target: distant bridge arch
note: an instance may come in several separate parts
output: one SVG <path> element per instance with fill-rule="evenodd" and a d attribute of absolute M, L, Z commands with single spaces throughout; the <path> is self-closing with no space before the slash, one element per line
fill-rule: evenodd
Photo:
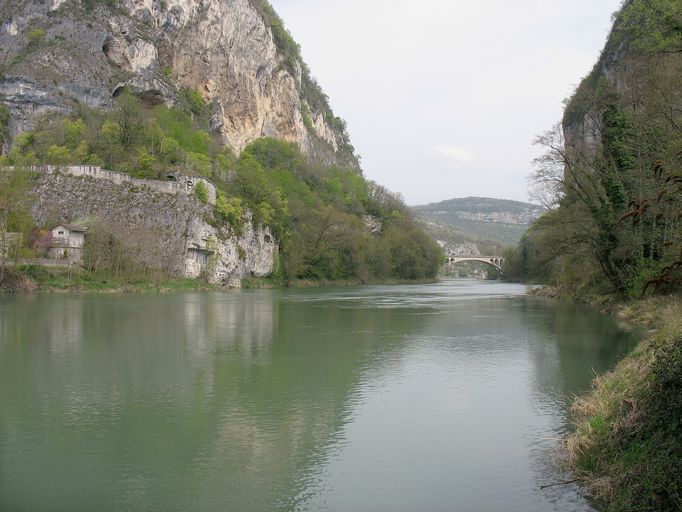
<path fill-rule="evenodd" d="M 452 256 L 448 258 L 448 264 L 453 265 L 464 262 L 476 262 L 483 263 L 490 266 L 494 267 L 498 272 L 502 273 L 502 266 L 504 263 L 504 258 L 500 256 L 464 256 L 460 257 Z"/>

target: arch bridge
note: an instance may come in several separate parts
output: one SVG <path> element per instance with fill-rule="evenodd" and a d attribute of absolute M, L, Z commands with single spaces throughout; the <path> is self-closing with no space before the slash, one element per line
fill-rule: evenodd
<path fill-rule="evenodd" d="M 502 271 L 502 266 L 504 262 L 504 258 L 500 256 L 464 256 L 460 257 L 450 256 L 448 259 L 448 264 L 453 265 L 464 262 L 478 262 L 486 264 L 493 267 L 501 273 Z"/>

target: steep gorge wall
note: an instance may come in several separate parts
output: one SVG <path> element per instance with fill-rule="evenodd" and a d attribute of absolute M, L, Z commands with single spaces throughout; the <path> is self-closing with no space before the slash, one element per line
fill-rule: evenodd
<path fill-rule="evenodd" d="M 590 73 L 582 79 L 566 106 L 561 124 L 567 149 L 578 151 L 586 156 L 592 157 L 598 153 L 602 140 L 601 118 L 603 107 L 596 104 L 612 93 L 627 98 L 629 93 L 647 86 L 642 84 L 638 62 L 643 57 L 632 50 L 632 34 L 627 33 L 623 26 L 622 13 L 630 7 L 633 1 L 626 0 L 620 12 L 616 14 L 611 32 L 597 62 Z"/>
<path fill-rule="evenodd" d="M 139 263 L 163 270 L 174 276 L 195 278 L 203 276 L 211 283 L 228 286 L 239 286 L 241 279 L 248 276 L 263 277 L 272 273 L 277 258 L 278 246 L 268 228 L 253 225 L 250 214 L 245 215 L 244 224 L 239 233 L 228 226 L 217 228 L 205 221 L 212 216 L 211 207 L 200 202 L 192 195 L 177 193 L 165 193 L 147 186 L 139 186 L 129 182 L 115 183 L 110 180 L 56 173 L 38 175 L 33 191 L 32 213 L 37 223 L 43 225 L 65 222 L 80 223 L 91 226 L 100 225 L 113 232 Z"/>
<path fill-rule="evenodd" d="M 303 61 L 286 62 L 277 46 L 273 31 L 250 0 L 121 0 L 117 2 L 100 0 L 0 0 L 0 102 L 11 108 L 11 132 L 29 129 L 36 115 L 49 112 L 68 112 L 80 103 L 96 108 L 111 108 L 114 97 L 126 86 L 150 104 L 176 102 L 183 87 L 198 91 L 211 107 L 211 127 L 223 136 L 224 141 L 238 152 L 253 140 L 262 137 L 273 137 L 297 142 L 306 154 L 325 163 L 359 167 L 343 131 L 339 131 L 332 113 L 307 97 L 304 88 Z M 31 41 L 28 34 L 41 29 L 45 35 Z"/>

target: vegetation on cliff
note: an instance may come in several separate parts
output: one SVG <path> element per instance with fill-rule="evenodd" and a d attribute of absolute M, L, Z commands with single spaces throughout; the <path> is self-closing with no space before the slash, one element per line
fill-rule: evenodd
<path fill-rule="evenodd" d="M 614 371 L 595 380 L 593 391 L 575 402 L 576 431 L 568 439 L 567 446 L 572 466 L 608 511 L 682 511 L 682 325 L 678 295 L 682 286 L 682 67 L 682 0 L 628 0 L 615 18 L 614 30 L 595 69 L 580 85 L 566 107 L 563 123 L 537 139 L 548 152 L 539 160 L 533 177 L 537 194 L 551 210 L 531 227 L 517 248 L 507 254 L 506 277 L 551 283 L 558 287 L 561 294 L 583 298 L 607 295 L 612 299 L 629 301 L 628 311 L 645 309 L 659 331 L 622 361 Z M 637 303 L 633 299 L 653 295 L 649 302 Z"/>
<path fill-rule="evenodd" d="M 610 292 L 631 297 L 677 290 L 682 281 L 682 91 L 679 78 L 682 74 L 681 22 L 681 0 L 631 0 L 616 17 L 613 33 L 595 70 L 584 80 L 567 106 L 563 124 L 539 137 L 537 142 L 548 151 L 539 160 L 533 177 L 538 195 L 552 210 L 532 227 L 517 249 L 508 255 L 507 276 L 523 279 L 544 279 L 576 293 L 589 291 Z"/>
<path fill-rule="evenodd" d="M 12 135 L 34 126 L 35 118 L 44 113 L 77 111 L 82 104 L 107 109 L 123 88 L 128 87 L 151 105 L 183 102 L 187 88 L 195 89 L 197 98 L 206 100 L 213 127 L 235 151 L 241 151 L 246 144 L 266 135 L 296 141 L 308 158 L 359 169 L 359 163 L 343 120 L 335 115 L 326 96 L 302 58 L 300 48 L 267 0 L 250 0 L 230 3 L 214 0 L 168 4 L 164 2 L 141 3 L 115 0 L 62 0 L 54 4 L 40 0 L 28 0 L 23 2 L 5 2 L 2 7 L 4 28 L 0 33 L 0 82 L 3 99 L 10 111 Z M 0 110 L 0 147 L 2 143 L 2 114 Z"/>
<path fill-rule="evenodd" d="M 322 114 L 326 122 L 339 134 L 341 142 L 340 153 L 349 163 L 355 163 L 358 158 L 350 141 L 346 123 L 343 119 L 334 114 L 330 105 L 329 99 L 311 73 L 310 69 L 304 61 L 301 54 L 301 48 L 285 27 L 283 21 L 267 0 L 250 0 L 252 4 L 272 32 L 275 44 L 282 57 L 283 65 L 293 76 L 297 76 L 300 71 L 301 83 L 302 116 L 310 134 L 316 136 L 310 116 L 311 109 Z"/>
<path fill-rule="evenodd" d="M 610 511 L 670 511 L 682 509 L 682 303 L 666 298 L 639 302 L 620 307 L 617 314 L 622 319 L 657 327 L 658 331 L 644 342 L 612 371 L 595 379 L 591 393 L 579 398 L 573 406 L 576 428 L 566 442 L 568 458 L 578 477 L 584 479 L 594 496 Z"/>
<path fill-rule="evenodd" d="M 81 108 L 71 118 L 48 116 L 38 122 L 35 130 L 17 136 L 11 151 L 0 162 L 20 167 L 35 164 L 91 164 L 145 178 L 164 179 L 176 172 L 200 175 L 213 179 L 219 190 L 211 224 L 229 224 L 236 233 L 240 231 L 246 209 L 252 211 L 254 222 L 270 226 L 280 243 L 280 263 L 276 277 L 287 282 L 298 280 L 342 280 L 364 282 L 392 279 L 426 279 L 435 277 L 441 263 L 441 251 L 421 230 L 400 198 L 377 184 L 369 182 L 355 170 L 309 163 L 295 144 L 273 139 L 262 139 L 250 144 L 238 158 L 208 130 L 208 120 L 200 98 L 186 90 L 183 103 L 173 109 L 164 106 L 148 107 L 132 94 L 121 94 L 113 111 L 104 111 Z M 380 231 L 371 233 L 364 221 L 368 216 L 381 225 Z M 97 246 L 112 248 L 117 244 L 103 243 Z M 198 189 L 197 199 L 207 202 Z M 96 265 L 93 270 L 103 270 Z"/>

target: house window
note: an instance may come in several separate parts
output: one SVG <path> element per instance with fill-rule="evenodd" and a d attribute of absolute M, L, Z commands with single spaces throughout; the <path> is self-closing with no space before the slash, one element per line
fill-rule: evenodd
<path fill-rule="evenodd" d="M 64 231 L 59 231 L 58 234 L 60 235 L 64 235 Z"/>

